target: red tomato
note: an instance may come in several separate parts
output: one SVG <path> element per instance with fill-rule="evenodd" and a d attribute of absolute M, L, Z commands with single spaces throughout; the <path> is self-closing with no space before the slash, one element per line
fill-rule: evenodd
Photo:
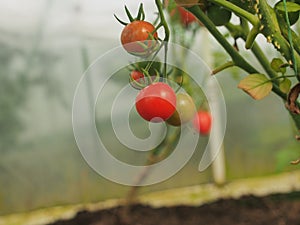
<path fill-rule="evenodd" d="M 133 70 L 132 72 L 131 70 L 130 76 L 131 80 L 139 81 L 140 79 L 144 78 L 144 74 L 141 72 L 137 70 Z"/>
<path fill-rule="evenodd" d="M 147 56 L 152 53 L 153 49 L 157 46 L 157 40 L 158 36 L 156 31 L 155 33 L 155 28 L 151 23 L 144 21 L 134 21 L 125 26 L 121 34 L 121 42 L 126 51 L 132 54 L 142 56 Z"/>
<path fill-rule="evenodd" d="M 135 105 L 137 111 L 141 117 L 148 121 L 155 122 L 161 122 L 166 120 L 171 117 L 174 112 L 176 108 L 176 95 L 174 91 L 168 84 L 162 82 L 158 82 L 149 85 L 140 91 L 136 98 Z"/>
<path fill-rule="evenodd" d="M 211 129 L 212 122 L 212 118 L 210 112 L 200 110 L 195 114 L 193 122 L 194 127 L 200 134 L 205 135 L 209 134 Z"/>
<path fill-rule="evenodd" d="M 196 17 L 190 12 L 186 10 L 182 7 L 178 7 L 179 14 L 181 23 L 185 26 L 188 26 L 193 23 L 198 21 Z"/>

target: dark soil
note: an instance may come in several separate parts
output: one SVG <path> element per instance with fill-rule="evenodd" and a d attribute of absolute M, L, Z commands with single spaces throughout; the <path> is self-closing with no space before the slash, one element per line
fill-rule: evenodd
<path fill-rule="evenodd" d="M 72 219 L 53 223 L 50 225 L 300 225 L 300 192 L 286 194 L 279 194 L 262 197 L 246 196 L 239 199 L 221 199 L 209 204 L 195 207 L 191 206 L 179 206 L 154 208 L 144 205 L 136 205 L 132 206 L 129 213 L 124 214 L 124 207 L 121 206 L 114 208 L 92 212 L 84 211 L 78 212 L 76 216 Z"/>

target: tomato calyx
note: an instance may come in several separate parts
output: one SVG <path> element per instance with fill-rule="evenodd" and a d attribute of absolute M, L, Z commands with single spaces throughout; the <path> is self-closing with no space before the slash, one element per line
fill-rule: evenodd
<path fill-rule="evenodd" d="M 154 83 L 159 82 L 160 78 L 160 73 L 156 70 L 154 71 L 156 71 L 154 75 L 150 75 L 150 74 L 148 71 L 143 68 L 141 68 L 141 71 L 137 70 L 132 70 L 129 76 L 130 84 L 133 88 L 140 90 Z"/>
<path fill-rule="evenodd" d="M 129 23 L 125 22 L 120 19 L 114 14 L 114 16 L 117 20 L 120 23 L 125 26 L 134 21 L 144 21 L 145 17 L 145 13 L 143 7 L 143 3 L 141 3 L 139 7 L 138 13 L 136 17 L 134 18 L 130 12 L 126 5 L 125 6 L 125 11 L 128 18 L 130 22 Z"/>

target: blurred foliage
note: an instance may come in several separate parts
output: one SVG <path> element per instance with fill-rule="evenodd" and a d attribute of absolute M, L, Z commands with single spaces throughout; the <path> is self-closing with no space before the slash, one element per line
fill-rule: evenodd
<path fill-rule="evenodd" d="M 43 88 L 47 97 L 58 99 L 61 103 L 65 103 L 62 92 L 61 84 L 52 76 L 54 65 L 57 61 L 59 57 L 48 51 L 37 51 L 29 53 L 24 49 L 14 47 L 0 43 L 0 61 L 1 63 L 0 78 L 0 152 L 6 152 L 12 150 L 18 143 L 18 139 L 24 128 L 23 117 L 23 110 L 29 97 L 29 93 L 33 87 L 39 86 Z"/>
<path fill-rule="evenodd" d="M 12 148 L 16 143 L 17 136 L 22 130 L 22 120 L 19 114 L 20 113 L 19 109 L 24 106 L 24 102 L 26 101 L 26 93 L 28 89 L 28 79 L 25 74 L 19 71 L 12 71 L 15 67 L 11 64 L 14 62 L 15 57 L 24 57 L 24 52 L 21 51 L 2 44 L 0 44 L 1 51 L 0 52 L 1 69 L 0 72 L 0 138 L 0 150 L 2 153 Z"/>

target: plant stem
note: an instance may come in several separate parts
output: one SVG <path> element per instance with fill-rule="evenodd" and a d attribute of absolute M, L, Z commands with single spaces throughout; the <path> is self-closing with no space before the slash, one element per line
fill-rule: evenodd
<path fill-rule="evenodd" d="M 212 71 L 212 75 L 214 75 L 228 68 L 235 66 L 234 62 L 230 61 L 228 62 L 227 62 L 216 68 Z"/>
<path fill-rule="evenodd" d="M 227 9 L 232 12 L 233 12 L 237 15 L 248 20 L 253 26 L 258 26 L 260 22 L 258 18 L 254 15 L 243 9 L 228 1 L 220 0 L 210 0 L 210 2 L 212 2 L 221 6 Z"/>
<path fill-rule="evenodd" d="M 168 26 L 168 24 L 165 18 L 163 10 L 163 5 L 161 1 L 162 0 L 155 0 L 155 1 L 158 11 L 160 19 L 160 26 L 161 24 L 164 28 L 165 35 L 164 40 L 166 42 L 170 41 L 169 40 L 170 34 L 170 30 Z"/>
<path fill-rule="evenodd" d="M 272 68 L 268 59 L 265 55 L 264 53 L 256 42 L 254 42 L 252 46 L 251 50 L 257 59 L 271 79 L 275 79 L 272 90 L 275 93 L 285 101 L 286 101 L 287 97 L 287 95 L 281 91 L 277 84 L 279 83 L 276 78 L 277 78 L 277 73 Z M 246 41 L 248 32 L 249 32 L 249 28 L 247 23 L 242 23 L 243 27 L 241 25 L 237 25 L 227 24 L 226 26 L 227 28 L 235 38 L 241 37 L 244 41 Z"/>
<path fill-rule="evenodd" d="M 240 67 L 241 68 L 249 73 L 258 73 L 258 71 L 247 62 L 237 51 L 226 39 L 219 31 L 212 22 L 198 6 L 194 6 L 186 9 L 188 10 L 194 14 L 206 27 L 215 38 L 227 52 L 231 57 L 236 66 Z"/>
<path fill-rule="evenodd" d="M 291 66 L 293 64 L 293 60 L 297 63 L 294 65 L 298 67 L 294 70 L 296 71 L 300 71 L 300 57 L 298 53 L 296 51 L 292 50 L 290 45 L 288 41 L 282 36 L 279 22 L 278 21 L 274 9 L 270 7 L 266 0 L 260 0 L 258 6 L 258 14 L 259 14 L 261 18 L 261 22 L 264 26 L 264 27 L 261 31 L 262 34 L 267 38 L 268 42 L 272 42 L 273 46 L 277 49 L 288 62 Z M 298 73 L 297 79 L 300 81 L 300 76 Z"/>
<path fill-rule="evenodd" d="M 160 19 L 160 23 L 159 27 L 161 24 L 164 28 L 165 35 L 163 44 L 162 44 L 164 47 L 164 68 L 163 75 L 166 80 L 167 77 L 167 64 L 166 62 L 167 60 L 168 44 L 170 36 L 170 30 L 167 22 L 164 15 L 163 8 L 163 2 L 162 4 L 161 0 L 155 0 L 155 1 L 158 11 Z"/>

